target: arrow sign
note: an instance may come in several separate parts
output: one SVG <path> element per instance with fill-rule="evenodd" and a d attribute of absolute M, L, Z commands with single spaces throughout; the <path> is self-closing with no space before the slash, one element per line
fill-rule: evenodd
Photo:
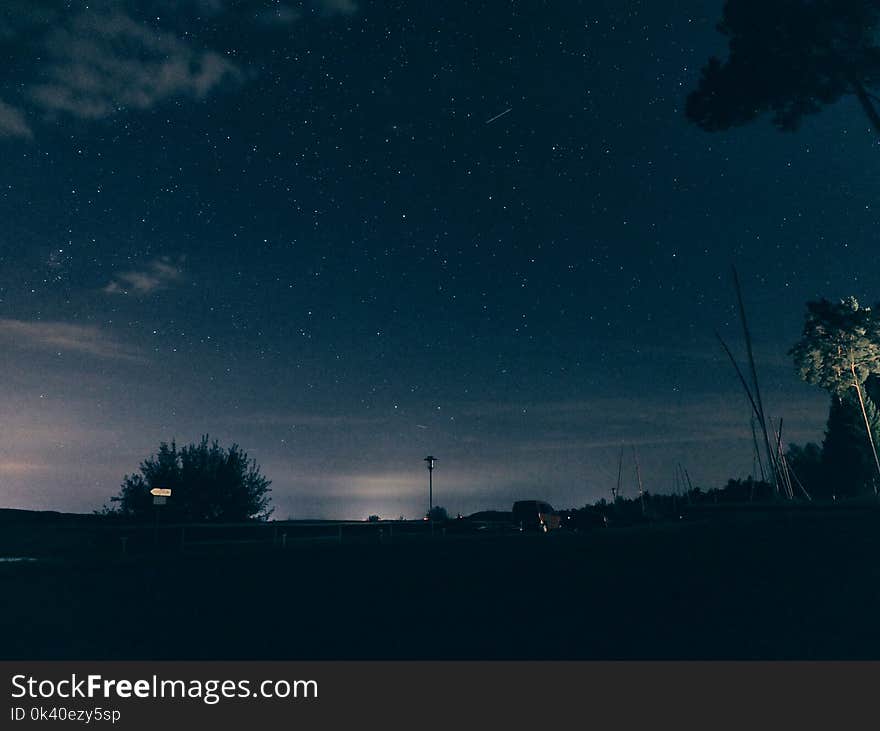
<path fill-rule="evenodd" d="M 170 497 L 172 493 L 172 490 L 168 488 L 154 488 L 149 492 L 155 497 Z"/>

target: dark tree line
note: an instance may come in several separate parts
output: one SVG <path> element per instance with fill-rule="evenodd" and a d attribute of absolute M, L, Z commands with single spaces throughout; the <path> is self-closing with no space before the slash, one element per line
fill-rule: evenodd
<path fill-rule="evenodd" d="M 619 526 L 634 525 L 659 520 L 678 520 L 699 509 L 752 503 L 756 505 L 769 503 L 778 499 L 774 486 L 769 482 L 749 477 L 745 479 L 731 479 L 724 487 L 705 489 L 696 486 L 678 493 L 664 494 L 654 494 L 647 492 L 640 496 L 626 497 L 618 496 L 612 501 L 602 499 L 595 503 L 582 508 L 562 512 L 562 525 L 567 528 L 587 529 L 603 526 Z"/>

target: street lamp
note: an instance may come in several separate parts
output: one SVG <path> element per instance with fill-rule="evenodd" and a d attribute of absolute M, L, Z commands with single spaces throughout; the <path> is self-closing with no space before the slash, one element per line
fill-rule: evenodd
<path fill-rule="evenodd" d="M 432 474 L 436 458 L 430 455 L 423 459 L 427 464 L 429 475 L 429 511 L 428 515 L 430 520 L 433 521 L 432 511 L 433 509 L 432 484 Z"/>

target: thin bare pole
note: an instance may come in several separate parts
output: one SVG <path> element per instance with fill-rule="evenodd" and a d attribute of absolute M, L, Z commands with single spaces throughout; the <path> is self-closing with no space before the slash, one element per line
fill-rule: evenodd
<path fill-rule="evenodd" d="M 691 503 L 691 495 L 693 488 L 688 472 L 682 465 L 681 469 L 687 484 L 687 501 L 690 506 Z"/>
<path fill-rule="evenodd" d="M 777 467 L 779 463 L 779 457 L 781 446 L 781 435 L 778 430 L 774 429 L 772 417 L 769 421 L 770 428 L 774 438 L 774 443 L 777 460 Z M 782 489 L 787 495 L 788 491 L 785 482 L 784 476 L 781 471 L 777 470 Z"/>
<path fill-rule="evenodd" d="M 760 392 L 755 362 L 753 352 L 751 336 L 746 316 L 738 274 L 735 265 L 732 270 L 742 328 L 745 337 L 747 352 L 751 374 L 758 419 L 764 437 L 769 463 L 775 473 L 779 471 L 776 461 L 774 460 L 769 438 L 766 419 Z M 774 481 L 778 490 L 778 476 L 774 474 Z"/>
<path fill-rule="evenodd" d="M 642 511 L 643 517 L 646 513 L 646 509 L 644 493 L 640 471 L 640 467 L 636 450 L 635 445 L 633 445 L 632 448 L 635 465 Z"/>
<path fill-rule="evenodd" d="M 812 501 L 812 498 L 803 485 L 799 479 L 794 471 L 789 464 L 787 459 L 785 459 L 784 463 L 787 470 L 790 475 L 794 480 L 797 484 L 800 489 L 809 501 Z"/>
<path fill-rule="evenodd" d="M 753 474 L 753 478 L 749 493 L 749 502 L 752 502 L 754 498 L 755 480 L 757 479 L 756 470 L 754 469 L 755 463 L 760 471 L 761 482 L 766 484 L 766 479 L 762 459 L 761 461 L 760 451 L 756 435 L 755 420 L 754 415 L 750 420 L 753 443 L 754 451 Z"/>
<path fill-rule="evenodd" d="M 790 500 L 794 498 L 793 488 L 787 472 L 784 468 L 785 464 L 785 459 L 782 447 L 782 425 L 783 421 L 780 417 L 778 429 L 773 431 L 776 438 L 776 449 L 777 465 L 779 465 L 779 473 L 787 495 Z M 773 429 L 773 423 L 771 418 L 770 423 L 771 429 Z"/>
<path fill-rule="evenodd" d="M 673 480 L 672 505 L 673 516 L 678 513 L 679 487 L 679 475 L 677 467 L 674 469 Z"/>
<path fill-rule="evenodd" d="M 740 368 L 729 347 L 717 331 L 714 332 L 716 336 L 734 368 L 737 375 L 756 416 L 760 415 L 759 414 L 758 408 L 749 386 Z"/>
<path fill-rule="evenodd" d="M 624 449 L 622 445 L 619 456 L 619 463 L 617 483 L 617 487 L 613 497 L 614 497 L 616 503 L 617 497 L 621 495 L 622 468 Z"/>
<path fill-rule="evenodd" d="M 751 420 L 751 427 L 755 459 L 758 468 L 760 472 L 760 477 L 762 482 L 766 482 L 766 478 L 764 470 L 763 462 L 760 455 L 760 451 L 757 438 L 754 417 Z M 754 478 L 757 478 L 757 473 Z"/>
<path fill-rule="evenodd" d="M 767 426 L 761 415 L 751 389 L 736 360 L 722 337 L 716 331 L 715 336 L 729 359 L 752 407 L 752 411 L 755 416 L 752 421 L 752 431 L 754 436 L 754 418 L 761 424 L 761 430 L 764 435 L 764 442 L 767 448 L 767 456 L 770 472 L 773 476 L 773 484 L 778 494 L 779 490 L 779 483 L 776 466 L 770 446 L 770 442 L 767 433 Z M 766 480 L 764 473 L 764 465 L 760 458 L 760 451 L 757 446 L 757 437 L 753 437 L 755 442 L 755 449 L 759 452 L 758 463 L 761 467 L 761 478 Z"/>
<path fill-rule="evenodd" d="M 858 378 L 855 369 L 854 361 L 851 358 L 851 371 L 853 378 L 853 383 L 856 389 L 862 413 L 866 428 L 867 435 L 874 459 L 876 468 L 880 475 L 880 460 L 878 456 L 866 410 L 865 404 Z M 878 495 L 878 483 L 876 479 L 873 482 L 875 495 Z"/>

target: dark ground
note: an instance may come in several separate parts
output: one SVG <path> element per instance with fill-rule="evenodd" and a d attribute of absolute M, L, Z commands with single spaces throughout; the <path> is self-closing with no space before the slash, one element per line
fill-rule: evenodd
<path fill-rule="evenodd" d="M 0 563 L 0 659 L 880 659 L 880 512 L 868 512 L 749 515 L 640 527 L 600 529 L 580 534 L 459 536 L 403 538 L 394 542 L 304 543 L 286 547 L 225 548 L 208 555 L 176 554 L 108 558 L 95 553 L 23 564 Z"/>

